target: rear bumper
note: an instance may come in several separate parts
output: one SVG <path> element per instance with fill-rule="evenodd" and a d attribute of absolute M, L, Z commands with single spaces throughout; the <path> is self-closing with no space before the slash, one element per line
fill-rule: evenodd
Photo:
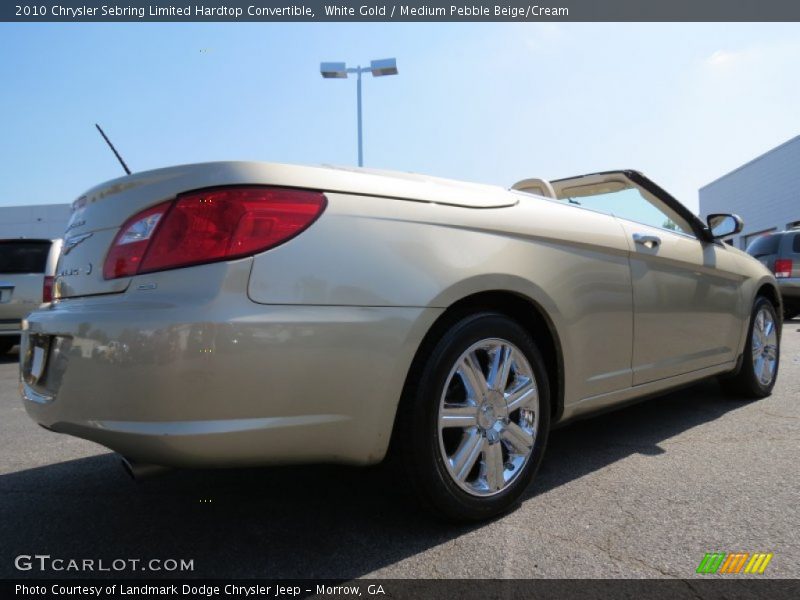
<path fill-rule="evenodd" d="M 0 320 L 0 336 L 19 336 L 21 332 L 21 320 L 17 319 Z"/>
<path fill-rule="evenodd" d="M 166 302 L 134 301 L 122 295 L 65 301 L 29 315 L 21 346 L 22 378 L 20 386 L 27 412 L 36 422 L 52 430 L 91 440 L 139 461 L 170 466 L 233 466 L 301 462 L 376 463 L 383 458 L 389 441 L 396 408 L 410 363 L 422 336 L 439 313 L 439 309 L 259 305 L 240 295 L 224 303 L 173 304 Z M 46 342 L 49 348 L 39 379 L 31 377 L 33 346 Z"/>

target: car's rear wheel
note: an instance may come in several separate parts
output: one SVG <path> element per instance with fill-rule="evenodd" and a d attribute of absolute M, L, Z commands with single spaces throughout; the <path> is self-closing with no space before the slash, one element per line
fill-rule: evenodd
<path fill-rule="evenodd" d="M 774 306 L 767 298 L 759 296 L 754 303 L 741 368 L 735 376 L 722 380 L 723 388 L 732 395 L 750 398 L 762 398 L 770 395 L 777 377 L 780 357 L 780 323 Z"/>
<path fill-rule="evenodd" d="M 450 327 L 424 359 L 407 387 L 398 418 L 398 451 L 411 485 L 425 505 L 442 515 L 459 520 L 478 520 L 492 517 L 513 507 L 531 482 L 542 460 L 550 426 L 550 393 L 543 359 L 533 339 L 519 324 L 501 314 L 481 313 L 465 317 Z"/>
<path fill-rule="evenodd" d="M 10 351 L 18 342 L 16 338 L 8 336 L 0 337 L 0 355 L 3 355 Z"/>

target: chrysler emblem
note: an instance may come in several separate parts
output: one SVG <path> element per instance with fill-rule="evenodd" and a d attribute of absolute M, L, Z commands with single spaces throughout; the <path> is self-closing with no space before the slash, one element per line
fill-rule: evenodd
<path fill-rule="evenodd" d="M 63 254 L 66 255 L 76 246 L 93 235 L 92 233 L 85 233 L 66 238 L 64 242 L 63 250 Z"/>

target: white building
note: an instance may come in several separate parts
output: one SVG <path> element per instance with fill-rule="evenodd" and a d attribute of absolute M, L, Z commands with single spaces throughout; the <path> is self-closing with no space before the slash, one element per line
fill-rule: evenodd
<path fill-rule="evenodd" d="M 702 218 L 714 213 L 736 213 L 744 220 L 744 229 L 740 234 L 726 241 L 743 250 L 757 236 L 773 231 L 780 231 L 800 222 L 800 136 L 797 136 L 701 188 L 699 192 L 699 205 Z"/>
<path fill-rule="evenodd" d="M 41 205 L 0 207 L 0 239 L 17 238 L 23 237 L 28 238 L 54 239 L 62 237 L 70 216 L 71 204 L 48 204 Z"/>

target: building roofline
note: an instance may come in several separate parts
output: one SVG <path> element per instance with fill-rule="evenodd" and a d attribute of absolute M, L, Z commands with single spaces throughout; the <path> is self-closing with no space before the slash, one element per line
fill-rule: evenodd
<path fill-rule="evenodd" d="M 765 152 L 734 169 L 710 182 L 700 187 L 699 191 L 704 189 L 714 184 L 763 159 L 769 155 L 796 141 L 800 140 L 800 134 Z"/>
<path fill-rule="evenodd" d="M 55 207 L 60 207 L 64 206 L 71 207 L 71 202 L 64 202 L 62 203 L 33 204 L 0 204 L 0 210 L 11 208 L 32 208 Z"/>

